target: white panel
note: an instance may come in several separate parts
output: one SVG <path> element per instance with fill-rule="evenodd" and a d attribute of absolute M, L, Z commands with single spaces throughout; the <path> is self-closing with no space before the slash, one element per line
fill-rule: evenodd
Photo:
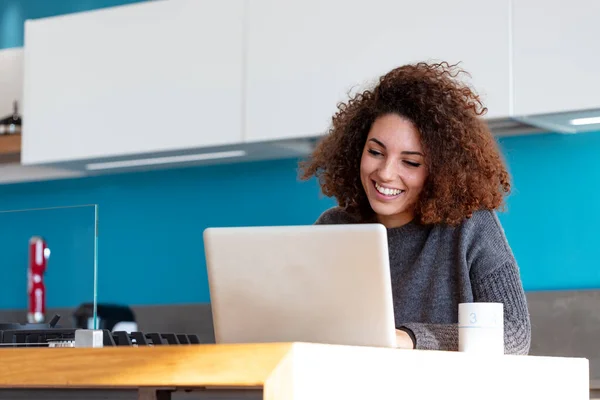
<path fill-rule="evenodd" d="M 49 167 L 29 166 L 23 166 L 18 163 L 11 163 L 9 164 L 0 164 L 0 184 L 8 184 L 28 182 L 41 181 L 76 178 L 84 176 L 82 172 Z"/>
<path fill-rule="evenodd" d="M 600 63 L 600 0 L 514 0 L 513 10 L 514 70 L 514 111 L 516 116 L 600 108 L 600 80 L 598 74 Z"/>
<path fill-rule="evenodd" d="M 496 356 L 477 355 L 454 351 L 383 349 L 360 346 L 339 346 L 299 343 L 294 345 L 289 361 L 285 365 L 289 371 L 289 376 L 284 375 L 285 368 L 278 369 L 270 380 L 274 383 L 277 377 L 292 380 L 289 397 L 296 400 L 335 399 L 381 399 L 414 398 L 425 400 L 455 399 L 466 400 L 504 400 L 508 399 L 523 400 L 586 400 L 599 398 L 590 391 L 589 378 L 590 374 L 589 361 L 583 358 L 519 356 L 512 355 Z M 547 330 L 539 329 L 539 335 L 553 335 Z"/>
<path fill-rule="evenodd" d="M 23 94 L 23 48 L 13 48 L 0 51 L 0 119 L 13 113 L 13 102 L 17 100 L 19 108 L 19 113 L 21 113 Z"/>
<path fill-rule="evenodd" d="M 487 117 L 506 117 L 509 111 L 509 0 L 486 2 L 475 0 L 443 1 L 439 0 L 405 2 L 392 0 L 373 0 L 368 2 L 355 0 L 295 0 L 283 2 L 279 0 L 251 0 L 249 4 L 247 63 L 247 86 L 246 139 L 250 141 L 288 137 L 299 137 L 324 133 L 329 125 L 338 101 L 347 99 L 348 91 L 360 85 L 371 82 L 380 75 L 399 65 L 418 61 L 443 60 L 453 63 L 463 61 L 462 67 L 472 74 L 471 82 L 482 96 L 489 111 Z"/>
<path fill-rule="evenodd" d="M 239 142 L 241 138 L 241 100 L 243 0 L 169 0 L 143 3 L 26 22 L 25 53 L 24 163 L 52 162 L 182 149 Z"/>

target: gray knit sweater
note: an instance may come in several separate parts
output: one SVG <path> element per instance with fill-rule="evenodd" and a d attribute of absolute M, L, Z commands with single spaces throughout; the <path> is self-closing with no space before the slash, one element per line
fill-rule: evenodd
<path fill-rule="evenodd" d="M 396 326 L 413 334 L 417 349 L 458 350 L 458 304 L 465 302 L 503 302 L 504 311 L 505 354 L 527 354 L 530 346 L 531 330 L 528 309 L 516 262 L 496 214 L 490 211 L 480 211 L 456 227 L 441 225 L 421 225 L 413 221 L 401 227 L 387 229 Z M 324 212 L 317 220 L 316 224 L 347 224 L 360 222 L 337 206 Z"/>

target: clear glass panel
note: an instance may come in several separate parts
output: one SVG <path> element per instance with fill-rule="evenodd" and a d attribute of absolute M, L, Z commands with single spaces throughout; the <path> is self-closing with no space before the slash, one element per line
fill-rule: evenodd
<path fill-rule="evenodd" d="M 97 290 L 97 225 L 98 209 L 97 205 L 76 205 L 67 207 L 0 211 L 0 262 L 2 266 L 2 277 L 0 281 L 0 307 L 3 323 L 50 323 L 55 314 L 61 315 L 57 326 L 74 326 L 74 312 L 78 309 L 86 309 L 89 328 L 97 328 L 96 308 Z M 14 320 L 6 321 L 7 316 Z"/>

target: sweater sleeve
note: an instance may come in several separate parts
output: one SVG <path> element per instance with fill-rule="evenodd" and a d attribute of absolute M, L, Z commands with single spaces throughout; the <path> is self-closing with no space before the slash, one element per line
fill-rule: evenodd
<path fill-rule="evenodd" d="M 530 320 L 525 295 L 521 283 L 517 267 L 514 261 L 508 261 L 489 274 L 472 283 L 474 298 L 474 302 L 500 302 L 504 304 L 504 332 L 505 354 L 528 354 L 531 340 L 531 331 Z M 404 323 L 403 327 L 411 330 L 416 338 L 415 348 L 420 349 L 458 351 L 458 324 L 450 324 Z"/>

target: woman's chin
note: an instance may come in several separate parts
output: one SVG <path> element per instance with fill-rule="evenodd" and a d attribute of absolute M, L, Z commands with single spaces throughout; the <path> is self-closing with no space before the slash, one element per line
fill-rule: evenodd
<path fill-rule="evenodd" d="M 387 218 L 399 216 L 408 213 L 408 207 L 403 203 L 398 204 L 382 202 L 375 199 L 370 198 L 369 201 L 371 207 L 375 214 L 379 217 Z"/>
<path fill-rule="evenodd" d="M 404 211 L 402 208 L 395 205 L 387 204 L 383 204 L 379 202 L 375 201 L 370 202 L 372 210 L 379 216 L 388 217 L 403 213 Z"/>

